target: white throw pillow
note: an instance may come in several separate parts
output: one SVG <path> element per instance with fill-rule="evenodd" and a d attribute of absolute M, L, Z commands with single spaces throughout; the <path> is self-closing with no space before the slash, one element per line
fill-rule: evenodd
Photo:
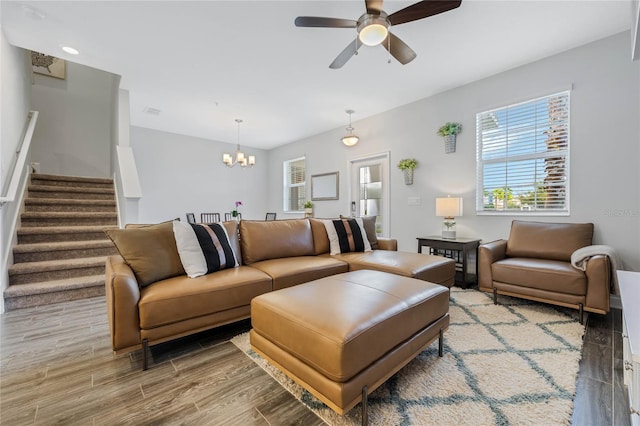
<path fill-rule="evenodd" d="M 230 244 L 228 235 L 223 225 L 219 223 L 207 224 L 192 224 L 174 221 L 173 228 L 177 249 L 184 269 L 190 279 L 223 269 L 238 267 L 237 258 Z"/>
<path fill-rule="evenodd" d="M 361 218 L 343 218 L 334 220 L 324 220 L 324 224 L 329 238 L 330 246 L 330 255 L 352 252 L 364 252 L 371 251 L 371 246 L 368 240 L 364 227 L 363 222 Z"/>

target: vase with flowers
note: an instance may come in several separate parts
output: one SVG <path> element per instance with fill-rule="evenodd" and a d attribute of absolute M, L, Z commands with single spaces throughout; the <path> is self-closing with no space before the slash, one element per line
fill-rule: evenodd
<path fill-rule="evenodd" d="M 242 201 L 235 201 L 235 207 L 233 211 L 232 209 L 231 215 L 237 220 L 239 217 L 240 216 L 239 207 L 243 205 Z"/>

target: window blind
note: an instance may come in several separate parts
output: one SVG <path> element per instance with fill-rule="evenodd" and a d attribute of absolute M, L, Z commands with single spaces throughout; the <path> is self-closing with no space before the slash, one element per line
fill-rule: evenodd
<path fill-rule="evenodd" d="M 306 199 L 306 183 L 305 179 L 306 173 L 306 158 L 301 158 L 290 160 L 284 162 L 284 211 L 289 212 L 302 211 L 304 203 Z"/>
<path fill-rule="evenodd" d="M 477 160 L 477 193 L 476 208 L 477 212 L 490 212 L 568 214 L 569 207 L 569 90 L 540 98 L 479 113 L 476 116 Z"/>

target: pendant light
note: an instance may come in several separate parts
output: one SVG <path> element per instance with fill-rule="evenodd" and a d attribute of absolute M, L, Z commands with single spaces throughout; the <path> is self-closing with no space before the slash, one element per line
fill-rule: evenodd
<path fill-rule="evenodd" d="M 356 111 L 348 109 L 350 110 L 346 110 L 346 113 L 349 114 L 349 126 L 345 129 L 348 131 L 347 135 L 343 136 L 341 140 L 342 140 L 343 144 L 347 146 L 353 146 L 357 144 L 359 140 L 359 138 L 357 135 L 353 134 L 353 130 L 354 130 L 351 123 L 351 115 Z"/>
<path fill-rule="evenodd" d="M 251 155 L 247 157 L 240 149 L 240 124 L 244 121 L 240 119 L 235 119 L 238 128 L 237 131 L 237 147 L 235 155 L 235 161 L 230 154 L 224 153 L 223 156 L 223 163 L 227 166 L 231 168 L 238 164 L 242 167 L 250 167 L 254 166 L 256 161 L 255 156 Z"/>

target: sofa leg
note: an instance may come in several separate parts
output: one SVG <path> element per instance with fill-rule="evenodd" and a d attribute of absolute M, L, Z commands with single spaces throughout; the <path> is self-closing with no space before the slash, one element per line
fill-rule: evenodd
<path fill-rule="evenodd" d="M 579 305 L 579 321 L 582 326 L 584 323 L 584 306 L 581 302 Z"/>
<path fill-rule="evenodd" d="M 142 362 L 142 371 L 146 371 L 148 367 L 148 340 L 143 338 L 142 343 L 142 357 L 143 355 Z"/>
<path fill-rule="evenodd" d="M 439 340 L 438 353 L 439 357 L 443 357 L 443 329 L 441 328 L 439 332 Z"/>
<path fill-rule="evenodd" d="M 367 393 L 369 388 L 365 385 L 362 389 L 362 424 L 363 426 L 367 426 L 368 424 L 368 412 L 367 401 L 368 397 Z"/>
<path fill-rule="evenodd" d="M 494 305 L 495 305 L 499 304 L 497 302 L 497 288 L 493 288 L 493 299 Z"/>

